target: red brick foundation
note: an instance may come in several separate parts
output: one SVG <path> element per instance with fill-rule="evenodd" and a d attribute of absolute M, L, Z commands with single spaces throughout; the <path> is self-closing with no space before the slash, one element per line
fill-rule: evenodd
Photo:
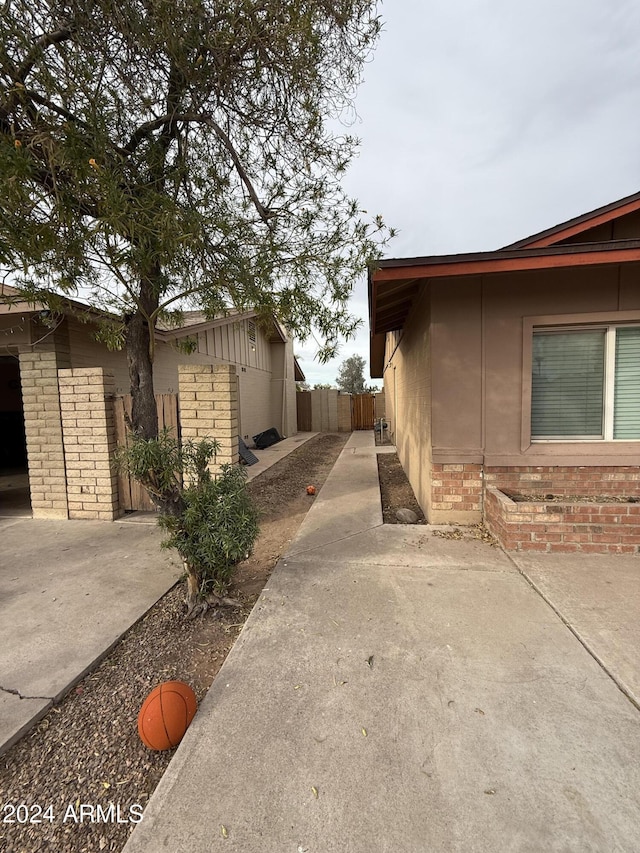
<path fill-rule="evenodd" d="M 480 512 L 482 508 L 482 497 L 483 485 L 481 464 L 443 464 L 433 463 L 431 476 L 432 502 L 432 509 L 437 510 L 472 511 Z"/>
<path fill-rule="evenodd" d="M 484 518 L 486 526 L 506 550 L 564 553 L 573 552 L 608 554 L 640 554 L 640 503 L 586 503 L 514 502 L 496 487 L 487 484 L 484 501 Z M 600 488 L 591 492 L 568 487 L 565 493 L 605 494 L 600 480 Z M 520 485 L 517 491 L 533 491 L 530 486 L 525 489 Z M 512 468 L 500 474 L 516 473 Z M 613 489 L 610 494 L 626 494 Z M 621 471 L 625 469 L 610 469 L 610 473 Z M 558 493 L 558 489 L 550 486 L 549 490 Z"/>

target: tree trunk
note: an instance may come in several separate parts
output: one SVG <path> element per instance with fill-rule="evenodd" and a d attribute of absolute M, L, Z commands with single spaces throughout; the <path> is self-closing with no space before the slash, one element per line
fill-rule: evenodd
<path fill-rule="evenodd" d="M 137 312 L 128 318 L 126 330 L 126 350 L 130 381 L 132 401 L 132 424 L 134 432 L 147 439 L 157 437 L 158 433 L 158 419 L 153 384 L 153 370 L 150 352 L 150 332 L 148 323 L 141 313 Z"/>

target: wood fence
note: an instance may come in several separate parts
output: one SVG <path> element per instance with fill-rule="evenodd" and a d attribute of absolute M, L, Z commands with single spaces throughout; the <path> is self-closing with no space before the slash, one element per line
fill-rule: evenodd
<path fill-rule="evenodd" d="M 312 424 L 312 392 L 296 392 L 297 424 L 298 431 L 307 432 L 313 431 Z"/>
<path fill-rule="evenodd" d="M 380 401 L 374 396 L 370 394 L 352 395 L 340 394 L 334 389 L 318 389 L 311 391 L 296 392 L 297 427 L 300 432 L 324 432 L 362 430 L 373 430 L 375 418 L 382 416 L 384 407 L 384 394 L 379 394 Z M 376 406 L 381 410 L 380 414 L 376 410 Z"/>
<path fill-rule="evenodd" d="M 351 424 L 352 430 L 372 430 L 374 426 L 374 403 L 375 399 L 372 394 L 361 394 L 357 395 L 352 395 L 351 402 Z"/>
<path fill-rule="evenodd" d="M 142 510 L 147 511 L 154 511 L 155 507 L 146 490 L 139 483 L 122 473 L 118 475 L 120 507 L 126 511 Z M 179 438 L 178 394 L 155 394 L 158 415 L 159 429 L 167 428 L 172 429 Z M 117 444 L 128 446 L 130 439 L 126 418 L 131 416 L 131 395 L 116 396 L 114 407 L 115 413 L 115 430 Z"/>

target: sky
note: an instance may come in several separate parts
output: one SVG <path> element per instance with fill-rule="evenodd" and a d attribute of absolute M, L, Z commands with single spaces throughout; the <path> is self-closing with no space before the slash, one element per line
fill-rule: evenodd
<path fill-rule="evenodd" d="M 367 64 L 355 104 L 358 117 L 352 130 L 361 140 L 360 153 L 344 180 L 345 189 L 371 214 L 378 214 L 400 232 L 384 252 L 390 258 L 492 250 L 640 190 L 640 4 L 635 0 L 516 0 L 388 0 L 379 5 L 385 26 L 372 60 Z M 365 321 L 355 339 L 342 344 L 338 357 L 325 365 L 317 363 L 313 341 L 294 347 L 309 383 L 335 383 L 341 361 L 356 353 L 369 360 L 367 285 L 365 275 L 355 283 L 350 310 Z"/>

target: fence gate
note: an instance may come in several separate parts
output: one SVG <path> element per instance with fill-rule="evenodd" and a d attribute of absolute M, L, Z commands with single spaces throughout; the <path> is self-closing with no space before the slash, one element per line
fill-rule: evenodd
<path fill-rule="evenodd" d="M 155 507 L 146 490 L 141 485 L 124 474 L 120 473 L 118 477 L 120 508 L 126 511 L 154 511 Z M 170 427 L 179 438 L 178 394 L 155 394 L 158 417 L 159 430 Z M 116 440 L 118 444 L 127 445 L 129 438 L 125 414 L 130 417 L 132 404 L 131 395 L 116 396 L 114 403 Z"/>
<path fill-rule="evenodd" d="M 296 392 L 297 424 L 298 431 L 307 432 L 312 431 L 312 409 L 311 407 L 312 393 L 308 391 Z"/>
<path fill-rule="evenodd" d="M 360 394 L 358 395 L 353 395 L 351 401 L 351 426 L 352 430 L 372 430 L 374 426 L 374 396 L 370 394 Z"/>

